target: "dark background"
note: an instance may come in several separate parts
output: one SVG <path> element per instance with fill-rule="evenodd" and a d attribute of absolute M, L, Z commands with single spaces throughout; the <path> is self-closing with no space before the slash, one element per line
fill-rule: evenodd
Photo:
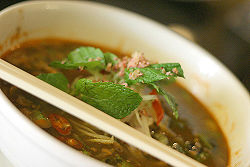
<path fill-rule="evenodd" d="M 211 53 L 226 65 L 240 80 L 250 91 L 250 1 L 246 0 L 184 0 L 180 1 L 174 0 L 170 1 L 166 0 L 91 0 L 115 6 L 135 12 L 150 18 L 171 27 L 174 30 L 182 34 L 200 45 Z M 12 4 L 19 2 L 21 0 L 0 0 L 0 10 Z"/>

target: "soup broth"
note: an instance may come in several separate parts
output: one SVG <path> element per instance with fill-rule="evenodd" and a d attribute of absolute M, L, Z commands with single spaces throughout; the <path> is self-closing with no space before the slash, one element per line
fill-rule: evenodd
<path fill-rule="evenodd" d="M 160 166 L 168 166 L 167 164 L 153 157 L 98 129 L 35 97 L 0 79 L 0 87 L 3 92 L 18 109 L 35 123 L 47 132 L 61 141 L 85 154 L 112 165 L 124 167 L 131 166 Z M 169 84 L 169 82 L 160 82 L 163 88 L 172 94 L 175 98 L 178 105 L 179 115 L 178 120 L 171 114 L 171 110 L 162 97 L 159 98 L 165 113 L 161 122 L 155 122 L 149 125 L 149 136 L 172 148 L 197 160 L 206 165 L 213 167 L 218 167 L 227 166 L 229 161 L 228 157 L 229 151 L 226 140 L 219 126 L 206 108 L 194 97 L 186 90 L 176 83 Z M 76 78 L 83 77 L 91 77 L 91 74 L 83 70 L 73 69 L 67 70 L 54 68 L 47 65 L 53 61 L 63 59 L 73 50 L 81 46 L 90 46 L 83 43 L 64 40 L 48 39 L 28 42 L 23 44 L 15 49 L 8 52 L 2 56 L 3 59 L 31 74 L 36 76 L 42 73 L 51 73 L 62 72 L 71 84 Z M 137 123 L 127 121 L 126 118 L 120 120 L 133 127 L 138 127 Z M 110 50 L 119 57 L 129 56 L 112 50 Z M 102 51 L 110 51 L 108 49 L 98 46 Z M 131 119 L 136 119 L 136 113 L 128 118 Z"/>

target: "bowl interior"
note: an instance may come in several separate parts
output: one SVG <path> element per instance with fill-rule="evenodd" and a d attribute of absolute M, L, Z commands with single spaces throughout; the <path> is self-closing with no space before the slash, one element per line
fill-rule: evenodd
<path fill-rule="evenodd" d="M 249 108 L 250 104 L 249 95 L 247 91 L 233 75 L 219 62 L 208 53 L 194 44 L 184 39 L 166 28 L 166 27 L 144 17 L 119 9 L 99 4 L 88 2 L 28 2 L 13 6 L 5 10 L 0 13 L 0 54 L 24 41 L 33 39 L 51 37 L 78 40 L 95 44 L 100 44 L 109 48 L 118 49 L 122 52 L 131 52 L 135 50 L 143 51 L 148 59 L 160 62 L 180 62 L 185 72 L 186 80 L 180 79 L 178 81 L 202 102 L 211 112 L 224 132 L 229 144 L 230 150 L 230 161 L 231 166 L 245 166 L 249 163 L 250 145 L 250 128 L 249 130 L 250 114 Z"/>

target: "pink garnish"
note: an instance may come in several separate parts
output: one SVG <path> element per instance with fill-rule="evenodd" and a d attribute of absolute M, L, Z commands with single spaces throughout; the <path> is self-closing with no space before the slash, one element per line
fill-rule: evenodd
<path fill-rule="evenodd" d="M 131 68 L 135 67 L 142 68 L 146 67 L 150 64 L 149 63 L 145 58 L 143 53 L 141 52 L 133 52 L 131 57 L 132 57 L 129 61 L 127 65 L 127 68 Z"/>
<path fill-rule="evenodd" d="M 178 74 L 178 72 L 177 68 L 173 68 L 172 71 L 176 74 Z"/>
<path fill-rule="evenodd" d="M 166 75 L 170 75 L 172 73 L 170 72 L 166 72 Z"/>
<path fill-rule="evenodd" d="M 134 80 L 140 76 L 144 75 L 143 74 L 143 72 L 142 74 L 138 68 L 136 71 L 135 69 L 135 71 L 130 73 L 129 75 L 129 79 Z"/>

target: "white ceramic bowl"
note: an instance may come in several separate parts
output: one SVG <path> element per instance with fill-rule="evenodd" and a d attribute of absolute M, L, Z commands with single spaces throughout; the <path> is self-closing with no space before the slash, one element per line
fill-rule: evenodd
<path fill-rule="evenodd" d="M 180 62 L 184 68 L 186 79 L 178 81 L 207 106 L 218 122 L 226 136 L 229 143 L 230 151 L 230 165 L 234 167 L 239 166 L 244 167 L 249 164 L 250 154 L 250 100 L 248 92 L 236 78 L 221 63 L 208 53 L 194 44 L 186 40 L 169 30 L 164 26 L 141 16 L 116 8 L 90 2 L 27 2 L 18 4 L 10 7 L 0 12 L 0 55 L 7 50 L 20 43 L 27 40 L 48 37 L 57 37 L 69 39 L 79 40 L 91 43 L 104 45 L 109 48 L 118 49 L 122 52 L 130 52 L 135 50 L 139 50 L 144 52 L 147 58 L 161 62 Z M 81 154 L 58 141 L 33 124 L 16 109 L 0 90 L 0 148 L 15 166 L 32 167 L 38 167 L 51 166 L 55 167 L 78 166 L 104 166 L 104 164 Z"/>

